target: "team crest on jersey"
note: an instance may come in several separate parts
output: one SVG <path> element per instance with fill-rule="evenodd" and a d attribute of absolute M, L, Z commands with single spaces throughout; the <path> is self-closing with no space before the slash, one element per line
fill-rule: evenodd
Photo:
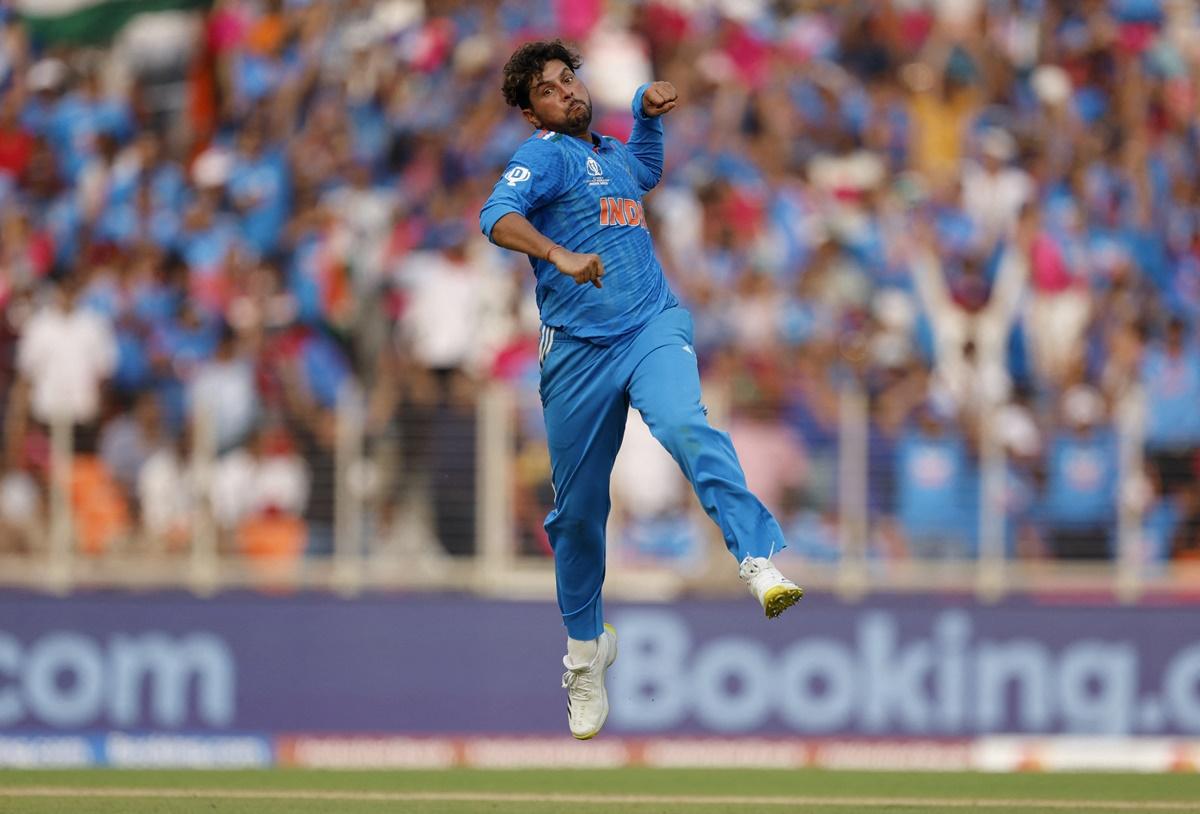
<path fill-rule="evenodd" d="M 586 161 L 586 171 L 589 178 L 589 186 L 606 185 L 610 182 L 603 174 L 603 170 L 598 161 L 594 158 L 589 156 Z"/>

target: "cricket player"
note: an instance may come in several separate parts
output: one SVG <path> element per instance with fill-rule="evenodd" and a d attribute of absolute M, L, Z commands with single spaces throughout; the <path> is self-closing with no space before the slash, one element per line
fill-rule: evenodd
<path fill-rule="evenodd" d="M 544 524 L 555 556 L 558 601 L 568 634 L 563 685 L 568 691 L 568 725 L 575 738 L 588 739 L 600 732 L 609 711 L 603 676 L 617 654 L 616 630 L 604 623 L 601 594 L 605 573 L 605 528 L 610 506 L 610 478 L 631 403 L 681 468 L 739 564 L 739 575 L 772 619 L 799 600 L 803 591 L 782 575 L 769 558 L 786 546 L 778 522 L 750 491 L 728 435 L 709 426 L 701 396 L 691 317 L 669 288 L 646 225 L 641 199 L 661 180 L 664 154 L 662 116 L 677 107 L 677 93 L 670 83 L 658 81 L 639 88 L 632 101 L 634 124 L 629 143 L 591 132 L 592 107 L 587 89 L 576 72 L 582 60 L 558 40 L 526 43 L 513 54 L 503 70 L 503 93 L 508 104 L 518 108 L 536 132 L 518 148 L 480 213 L 481 230 L 497 245 L 528 255 L 536 278 L 536 294 L 541 320 L 540 385 L 556 501 Z"/>

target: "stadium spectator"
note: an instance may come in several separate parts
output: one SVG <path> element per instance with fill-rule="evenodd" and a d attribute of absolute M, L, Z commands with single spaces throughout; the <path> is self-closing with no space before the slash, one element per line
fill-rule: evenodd
<path fill-rule="evenodd" d="M 49 294 L 49 299 L 33 313 L 23 327 L 17 350 L 17 366 L 24 380 L 29 383 L 29 404 L 32 417 L 47 426 L 61 420 L 94 428 L 101 405 L 101 384 L 115 370 L 117 351 L 111 323 L 108 318 L 82 305 L 79 300 L 82 281 L 80 272 L 66 276 Z"/>
<path fill-rule="evenodd" d="M 163 438 L 138 471 L 136 492 L 140 510 L 140 518 L 148 552 L 180 551 L 189 540 L 197 518 L 195 514 L 198 507 L 198 490 L 189 466 L 189 435 L 183 435 L 173 438 Z"/>
<path fill-rule="evenodd" d="M 1044 512 L 1051 554 L 1059 559 L 1104 559 L 1111 555 L 1112 530 L 1115 526 L 1117 498 L 1117 455 L 1114 438 L 1102 427 L 1105 409 L 1102 398 L 1091 388 L 1077 384 L 1066 392 L 1062 400 L 1063 428 L 1051 436 L 1048 446 Z"/>
<path fill-rule="evenodd" d="M 162 433 L 162 419 L 157 400 L 152 392 L 146 391 L 139 395 L 131 410 L 120 412 L 102 428 L 99 438 L 99 452 L 101 459 L 128 498 L 136 495 L 139 474 L 150 458 L 160 446 Z"/>
<path fill-rule="evenodd" d="M 34 149 L 34 136 L 20 121 L 20 101 L 17 93 L 9 92 L 0 97 L 0 175 L 6 176 L 6 183 L 11 187 L 19 183 L 28 168 Z"/>
<path fill-rule="evenodd" d="M 1200 355 L 1185 335 L 1185 326 L 1180 319 L 1172 319 L 1167 327 L 1164 341 L 1152 343 L 1146 352 L 1142 368 L 1142 381 L 1146 391 L 1147 409 L 1146 441 L 1148 452 L 1163 491 L 1170 495 L 1190 487 L 1196 481 L 1196 457 L 1200 442 L 1200 411 L 1195 406 L 1200 403 Z"/>
<path fill-rule="evenodd" d="M 1045 385 L 1051 388 L 1061 386 L 1075 369 L 1083 350 L 1082 342 L 1087 326 L 1091 298 L 1081 254 L 1078 215 L 1072 202 L 1064 202 L 1052 219 L 1042 218 L 1040 210 L 1034 209 L 1029 219 L 1034 222 L 1043 220 L 1029 250 L 1030 283 L 1031 295 L 1026 322 L 1026 328 L 1035 373 Z"/>
<path fill-rule="evenodd" d="M 335 410 L 336 398 L 316 396 L 311 384 L 306 387 L 302 364 L 295 361 L 284 365 L 280 373 L 283 392 L 282 406 L 285 425 L 295 442 L 296 449 L 309 474 L 306 500 L 302 515 L 307 531 L 306 553 L 311 556 L 330 556 L 334 551 L 337 490 L 336 476 L 337 414 Z M 318 381 L 326 381 L 334 377 L 320 376 Z"/>
<path fill-rule="evenodd" d="M 953 432 L 952 420 L 947 415 L 939 415 L 931 405 L 918 410 L 915 423 L 903 432 L 898 442 L 896 456 L 897 510 L 899 521 L 909 548 L 914 556 L 925 559 L 964 558 L 971 554 L 974 530 L 971 526 L 971 490 L 977 486 L 975 473 L 964 440 Z"/>
<path fill-rule="evenodd" d="M 238 337 L 230 326 L 224 326 L 213 357 L 199 364 L 193 377 L 188 384 L 188 401 L 190 416 L 209 422 L 217 451 L 223 453 L 233 449 L 246 441 L 254 428 L 259 408 L 253 365 L 244 348 L 240 348 Z"/>
<path fill-rule="evenodd" d="M 1010 163 L 1017 157 L 1017 142 L 1009 132 L 994 126 L 979 135 L 979 156 L 977 161 L 965 161 L 962 168 L 962 183 L 963 209 L 976 225 L 979 234 L 978 251 L 987 256 L 1000 241 L 1010 237 L 1017 224 L 1019 215 L 1035 194 L 1034 183 L 1026 171 Z"/>
<path fill-rule="evenodd" d="M 34 554 L 40 550 L 39 541 L 43 539 L 41 494 L 37 480 L 31 473 L 23 469 L 13 469 L 0 474 L 0 553 Z"/>
<path fill-rule="evenodd" d="M 401 323 L 401 340 L 420 368 L 442 375 L 454 370 L 474 370 L 485 308 L 484 298 L 488 292 L 483 278 L 487 273 L 466 254 L 468 233 L 464 224 L 449 224 L 430 236 L 434 250 L 412 253 L 398 274 L 398 281 L 406 301 Z M 445 318 L 450 312 L 456 315 L 454 319 Z"/>
<path fill-rule="evenodd" d="M 242 241 L 261 257 L 272 257 L 278 249 L 287 217 L 287 202 L 290 192 L 290 172 L 282 146 L 267 143 L 266 125 L 261 115 L 250 117 L 238 131 L 237 142 L 226 190 L 240 224 Z"/>
<path fill-rule="evenodd" d="M 127 501 L 120 487 L 100 457 L 94 454 L 77 454 L 71 464 L 69 490 L 73 524 L 79 550 L 90 555 L 100 555 L 115 548 L 128 539 L 130 514 Z"/>
<path fill-rule="evenodd" d="M 969 420 L 974 420 L 987 410 L 1006 401 L 1011 389 L 1011 375 L 1007 367 L 1005 350 L 1026 280 L 1028 267 L 1020 249 L 1009 248 L 1002 253 L 994 283 L 989 285 L 977 258 L 968 258 L 963 261 L 956 279 L 949 282 L 937 253 L 934 234 L 926 231 L 912 263 L 914 283 L 933 333 L 936 357 L 935 370 L 937 382 Z"/>
<path fill-rule="evenodd" d="M 0 280 L 0 305 L 6 305 L 14 292 L 28 290 L 47 276 L 54 261 L 54 246 L 49 234 L 35 228 L 28 213 L 18 206 L 10 206 L 0 217 L 0 267 L 3 271 L 3 276 Z"/>

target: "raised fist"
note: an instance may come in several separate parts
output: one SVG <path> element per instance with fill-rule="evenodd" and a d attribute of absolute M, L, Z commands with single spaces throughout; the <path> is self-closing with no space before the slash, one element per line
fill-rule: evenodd
<path fill-rule="evenodd" d="M 676 108 L 678 96 L 677 91 L 671 83 L 663 81 L 655 81 L 645 91 L 642 98 L 642 110 L 648 117 L 658 117 Z"/>

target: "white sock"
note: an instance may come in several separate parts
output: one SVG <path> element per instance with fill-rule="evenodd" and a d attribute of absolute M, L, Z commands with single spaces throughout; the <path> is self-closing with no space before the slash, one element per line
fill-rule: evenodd
<path fill-rule="evenodd" d="M 598 651 L 598 639 L 588 640 L 577 640 L 569 637 L 567 641 L 568 658 L 571 664 L 575 666 L 585 666 L 591 664 L 595 658 Z"/>

